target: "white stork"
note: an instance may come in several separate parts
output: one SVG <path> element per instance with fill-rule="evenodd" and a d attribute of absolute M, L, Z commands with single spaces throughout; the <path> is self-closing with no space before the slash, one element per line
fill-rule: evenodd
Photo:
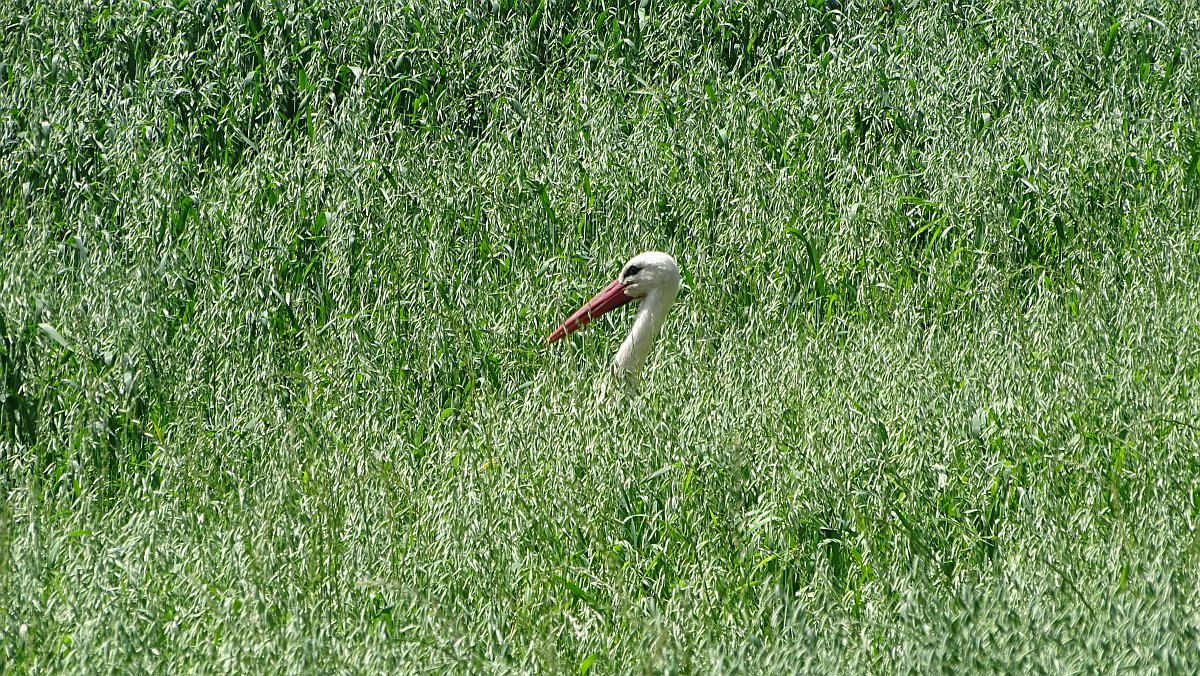
<path fill-rule="evenodd" d="M 633 301 L 640 300 L 641 304 L 633 324 L 614 359 L 614 371 L 619 381 L 630 387 L 636 387 L 644 363 L 665 319 L 668 310 L 677 297 L 681 283 L 681 276 L 675 260 L 666 253 L 651 251 L 639 254 L 626 263 L 617 279 L 568 317 L 543 343 L 549 345 L 580 329 L 597 317 Z"/>

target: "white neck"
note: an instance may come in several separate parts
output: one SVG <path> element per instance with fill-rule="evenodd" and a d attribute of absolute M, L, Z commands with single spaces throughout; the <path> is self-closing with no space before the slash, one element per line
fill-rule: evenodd
<path fill-rule="evenodd" d="M 614 361 L 614 370 L 619 379 L 636 385 L 645 361 L 664 321 L 668 310 L 676 298 L 678 291 L 665 288 L 657 288 L 648 293 L 641 302 L 634 323 L 618 351 Z"/>

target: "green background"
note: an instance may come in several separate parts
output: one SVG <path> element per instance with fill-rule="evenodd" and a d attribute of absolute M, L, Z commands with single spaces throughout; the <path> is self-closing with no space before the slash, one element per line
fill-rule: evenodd
<path fill-rule="evenodd" d="M 5 672 L 542 670 L 553 673 L 788 671 L 1195 671 L 1200 668 L 1200 220 L 1199 9 L 1192 2 L 557 2 L 427 3 L 6 0 L 0 29 L 0 664 Z M 667 250 L 679 260 L 686 285 L 650 358 L 641 398 L 597 405 L 596 392 L 632 312 L 617 312 L 549 350 L 539 341 L 638 251 Z"/>

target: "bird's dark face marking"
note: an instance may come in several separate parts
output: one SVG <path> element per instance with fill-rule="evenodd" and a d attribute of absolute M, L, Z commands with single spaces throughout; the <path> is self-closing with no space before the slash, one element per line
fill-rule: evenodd
<path fill-rule="evenodd" d="M 641 271 L 641 267 L 636 265 L 629 265 L 621 274 L 621 279 L 625 280 L 636 275 Z"/>

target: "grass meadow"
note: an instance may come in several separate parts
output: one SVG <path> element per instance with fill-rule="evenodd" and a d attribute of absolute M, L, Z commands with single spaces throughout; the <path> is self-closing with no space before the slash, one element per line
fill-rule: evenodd
<path fill-rule="evenodd" d="M 127 672 L 970 673 L 1197 672 L 1200 659 L 1200 6 L 1159 0 L 690 2 L 533 1 L 360 3 L 335 0 L 5 0 L 0 40 L 0 672 Z M 597 407 L 596 390 L 633 315 L 624 309 L 547 350 L 539 341 L 638 251 L 672 252 L 686 283 L 650 359 L 640 398 Z"/>

